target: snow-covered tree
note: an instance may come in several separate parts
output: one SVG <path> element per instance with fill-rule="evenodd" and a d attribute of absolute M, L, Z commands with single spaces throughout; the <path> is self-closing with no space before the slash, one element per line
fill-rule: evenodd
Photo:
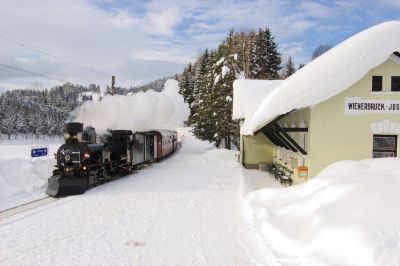
<path fill-rule="evenodd" d="M 183 73 L 179 77 L 180 92 L 190 105 L 191 112 L 188 123 L 193 129 L 193 133 L 200 139 L 215 142 L 217 146 L 222 147 L 231 148 L 232 144 L 239 146 L 239 126 L 238 121 L 231 120 L 232 114 L 232 105 L 233 81 L 240 77 L 266 79 L 280 79 L 279 72 L 281 68 L 281 57 L 277 49 L 277 45 L 269 29 L 267 28 L 257 31 L 235 33 L 232 29 L 224 41 L 220 44 L 216 50 L 205 50 L 203 54 L 197 59 L 193 65 L 187 65 Z"/>
<path fill-rule="evenodd" d="M 268 28 L 264 29 L 260 28 L 257 35 L 256 34 L 255 46 L 253 50 L 253 60 L 254 64 L 253 73 L 255 79 L 280 79 L 279 71 L 281 68 L 281 56 L 277 49 L 277 45 L 274 40 L 274 38 Z"/>
<path fill-rule="evenodd" d="M 213 115 L 213 109 L 211 104 L 212 100 L 212 94 L 213 84 L 211 70 L 212 66 L 215 62 L 217 57 L 215 51 L 211 51 L 209 52 L 206 50 L 202 57 L 203 62 L 205 70 L 205 73 L 198 78 L 195 99 L 192 106 L 193 113 L 190 120 L 190 124 L 193 128 L 194 135 L 203 140 L 213 141 L 213 137 L 215 134 L 215 118 Z"/>
<path fill-rule="evenodd" d="M 183 97 L 185 101 L 186 102 L 191 106 L 194 100 L 194 72 L 195 72 L 191 63 L 189 63 L 185 68 L 181 77 L 178 83 L 179 85 L 179 92 Z"/>

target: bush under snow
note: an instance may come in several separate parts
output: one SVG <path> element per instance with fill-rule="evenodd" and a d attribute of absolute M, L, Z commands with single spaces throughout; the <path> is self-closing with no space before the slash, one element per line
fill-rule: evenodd
<path fill-rule="evenodd" d="M 245 215 L 252 223 L 257 233 L 262 239 L 264 244 L 275 254 L 279 261 L 304 265 L 400 265 L 400 159 L 394 158 L 387 158 L 358 161 L 345 161 L 336 163 L 328 167 L 316 177 L 306 183 L 288 188 L 272 188 L 255 191 L 246 195 L 245 200 Z"/>

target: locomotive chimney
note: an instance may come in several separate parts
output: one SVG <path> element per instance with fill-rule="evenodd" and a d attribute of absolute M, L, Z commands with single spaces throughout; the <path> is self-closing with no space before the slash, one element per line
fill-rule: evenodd
<path fill-rule="evenodd" d="M 65 129 L 64 138 L 66 141 L 67 142 L 74 142 L 78 141 L 80 142 L 82 141 L 83 123 L 75 122 L 68 122 L 70 123 L 65 123 L 64 127 Z"/>

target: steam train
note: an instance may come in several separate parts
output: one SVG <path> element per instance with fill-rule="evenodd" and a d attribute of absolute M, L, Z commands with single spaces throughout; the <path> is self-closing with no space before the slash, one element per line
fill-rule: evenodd
<path fill-rule="evenodd" d="M 173 153 L 178 148 L 177 131 L 158 130 L 139 132 L 133 132 L 130 130 L 111 130 L 105 135 L 98 139 L 94 128 L 90 127 L 83 128 L 83 123 L 65 123 L 65 132 L 64 136 L 65 142 L 58 150 L 56 154 L 57 164 L 52 176 L 48 180 L 47 194 L 55 197 L 68 195 L 81 194 L 92 187 L 130 173 L 139 167 L 159 160 Z"/>

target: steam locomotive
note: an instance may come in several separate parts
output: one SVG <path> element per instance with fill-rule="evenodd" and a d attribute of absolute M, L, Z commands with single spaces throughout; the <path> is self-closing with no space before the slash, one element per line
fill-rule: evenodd
<path fill-rule="evenodd" d="M 81 194 L 92 187 L 130 173 L 142 165 L 148 164 L 161 159 L 173 153 L 178 148 L 177 131 L 160 130 L 156 130 L 141 132 L 133 132 L 130 130 L 111 130 L 99 140 L 94 128 L 90 127 L 83 128 L 83 123 L 72 122 L 65 124 L 65 132 L 64 136 L 65 142 L 58 150 L 56 154 L 57 164 L 52 176 L 48 180 L 47 194 L 55 197 L 68 195 Z"/>

